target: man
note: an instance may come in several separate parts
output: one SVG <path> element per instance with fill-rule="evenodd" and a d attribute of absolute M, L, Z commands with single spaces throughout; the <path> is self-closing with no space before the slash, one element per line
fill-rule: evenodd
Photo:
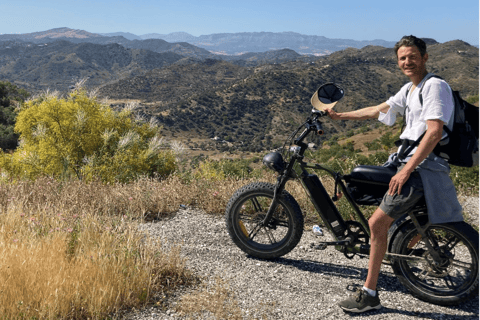
<path fill-rule="evenodd" d="M 454 102 L 451 89 L 446 82 L 438 78 L 429 78 L 433 75 L 427 72 L 426 65 L 428 58 L 425 41 L 413 36 L 405 36 L 394 46 L 400 70 L 412 81 L 407 84 L 394 96 L 379 105 L 344 113 L 338 113 L 330 109 L 326 111 L 333 120 L 357 120 L 378 118 L 382 122 L 388 125 L 394 125 L 397 113 L 406 117 L 406 126 L 400 138 L 415 141 L 425 132 L 424 136 L 419 144 L 404 160 L 394 162 L 398 165 L 397 174 L 390 180 L 389 189 L 380 205 L 369 220 L 371 235 L 371 247 L 368 274 L 363 289 L 357 292 L 357 296 L 340 302 L 339 306 L 347 312 L 361 312 L 382 308 L 376 288 L 382 261 L 387 249 L 387 239 L 388 229 L 395 220 L 413 208 L 418 200 L 425 196 L 430 221 L 433 223 L 463 221 L 462 209 L 458 201 L 453 183 L 449 177 L 449 166 L 445 160 L 434 155 L 432 151 L 443 136 L 443 124 L 453 127 L 453 118 Z M 420 102 L 419 91 L 422 91 L 423 103 Z M 443 195 L 435 198 L 435 193 Z"/>

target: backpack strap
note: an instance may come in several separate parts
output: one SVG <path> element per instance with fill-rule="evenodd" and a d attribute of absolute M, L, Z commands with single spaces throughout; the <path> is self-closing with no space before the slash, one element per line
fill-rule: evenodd
<path fill-rule="evenodd" d="M 420 142 L 424 136 L 426 132 L 426 130 L 418 139 L 414 141 L 405 139 L 401 140 L 401 147 L 398 153 L 398 159 L 401 160 L 405 159 L 406 156 L 416 147 L 417 147 Z M 423 108 L 423 100 L 422 91 L 424 86 L 429 79 L 434 78 L 444 79 L 437 75 L 432 75 L 425 80 L 420 88 L 419 97 L 420 103 Z M 404 124 L 402 127 L 402 132 L 406 124 L 406 119 L 408 108 L 408 104 L 406 107 L 404 119 Z M 446 130 L 449 135 L 452 132 L 446 127 L 448 126 L 444 125 L 444 129 Z M 407 92 L 407 98 L 411 87 L 413 86 L 413 82 L 412 84 Z"/>
<path fill-rule="evenodd" d="M 444 80 L 443 78 L 437 75 L 432 74 L 430 77 L 425 80 L 420 89 L 419 97 L 420 103 L 423 107 L 423 98 L 422 94 L 423 88 L 427 81 L 432 78 L 437 78 L 443 80 Z"/>
<path fill-rule="evenodd" d="M 408 105 L 406 101 L 406 106 L 403 119 L 402 127 L 400 131 L 403 132 L 406 126 L 407 120 L 406 122 L 406 118 L 408 111 Z M 409 94 L 412 87 L 413 87 L 413 83 L 410 83 L 410 84 L 406 92 L 406 96 L 405 97 L 407 102 L 408 96 Z M 400 142 L 401 144 L 401 140 L 399 140 Z"/>

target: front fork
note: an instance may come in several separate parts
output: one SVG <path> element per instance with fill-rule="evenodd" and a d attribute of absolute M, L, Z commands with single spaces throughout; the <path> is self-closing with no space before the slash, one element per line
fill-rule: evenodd
<path fill-rule="evenodd" d="M 289 178 L 287 174 L 283 174 L 279 176 L 278 175 L 276 186 L 275 184 L 274 195 L 272 201 L 268 210 L 261 224 L 262 227 L 267 226 L 268 226 L 275 211 L 277 207 L 278 201 L 279 198 L 285 188 L 285 186 Z"/>

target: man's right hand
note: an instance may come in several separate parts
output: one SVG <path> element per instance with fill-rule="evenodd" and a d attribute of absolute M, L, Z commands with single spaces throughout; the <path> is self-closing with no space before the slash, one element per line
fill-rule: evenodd
<path fill-rule="evenodd" d="M 331 109 L 326 109 L 325 111 L 329 117 L 333 120 L 339 120 L 340 118 L 340 117 L 339 113 L 338 113 Z"/>

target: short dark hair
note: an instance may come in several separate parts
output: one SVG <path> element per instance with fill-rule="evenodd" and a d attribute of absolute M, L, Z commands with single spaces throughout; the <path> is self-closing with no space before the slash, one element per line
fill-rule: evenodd
<path fill-rule="evenodd" d="M 397 56 L 398 58 L 398 51 L 400 47 L 405 46 L 416 46 L 420 52 L 422 57 L 427 53 L 426 43 L 423 40 L 412 35 L 408 36 L 401 37 L 403 38 L 395 44 L 394 49 Z"/>

